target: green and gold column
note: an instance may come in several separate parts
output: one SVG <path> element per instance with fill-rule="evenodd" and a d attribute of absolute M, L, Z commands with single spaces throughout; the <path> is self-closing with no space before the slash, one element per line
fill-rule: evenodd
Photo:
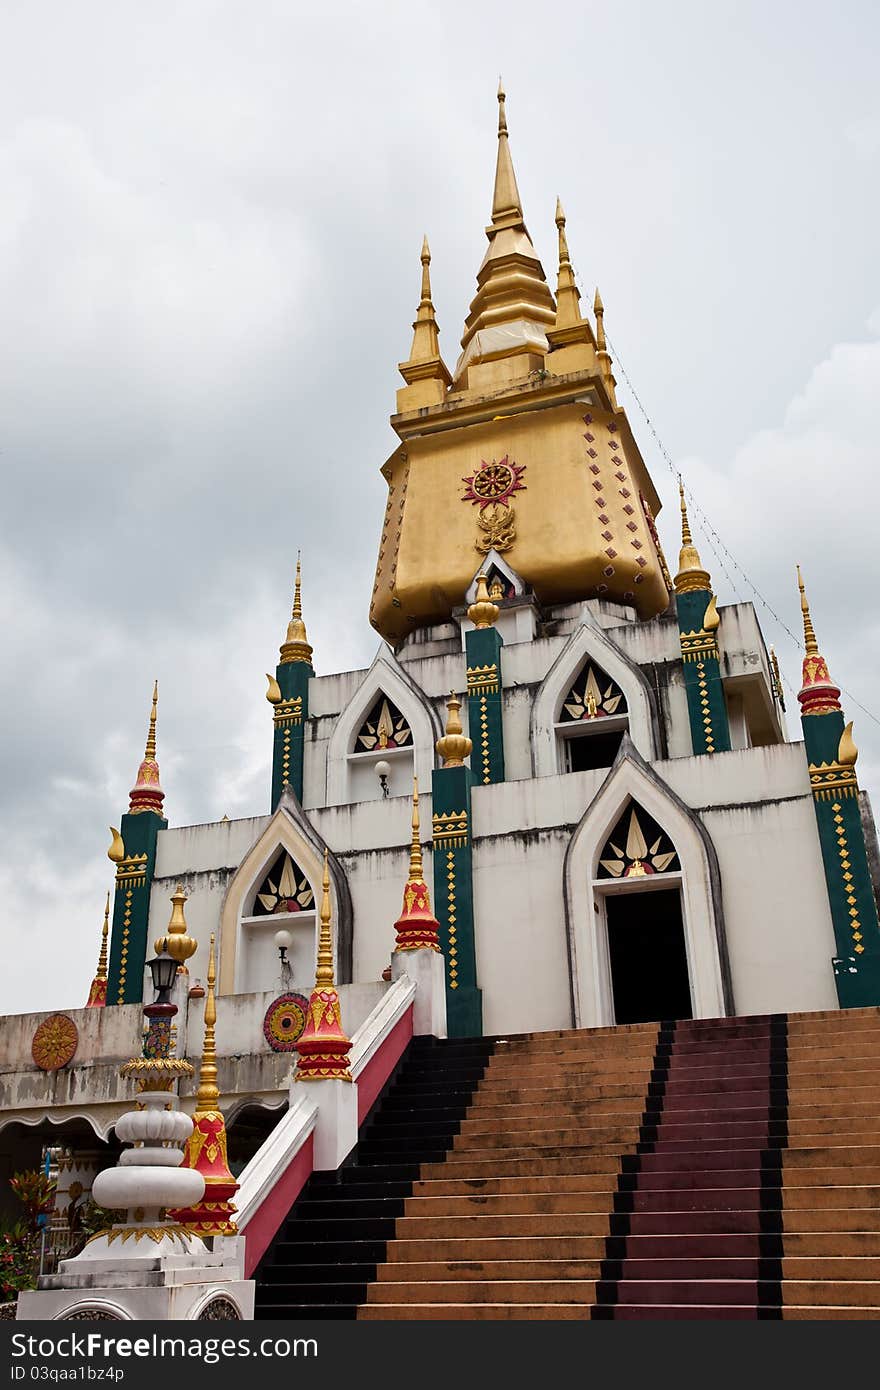
<path fill-rule="evenodd" d="M 459 715 L 461 703 L 453 692 L 448 702 L 448 716 L 445 736 L 436 745 L 444 765 L 432 774 L 432 839 L 435 912 L 440 925 L 440 941 L 446 964 L 447 1033 L 449 1037 L 470 1037 L 483 1035 L 481 993 L 477 985 L 474 920 L 471 797 L 472 772 L 464 765 L 464 760 L 472 751 L 472 740 L 464 735 Z"/>
<path fill-rule="evenodd" d="M 486 784 L 503 781 L 505 776 L 502 713 L 501 656 L 504 641 L 494 625 L 500 612 L 498 606 L 488 592 L 486 575 L 479 574 L 475 601 L 468 609 L 468 616 L 475 628 L 466 632 L 467 685 L 469 726 L 474 745 L 474 777 L 479 783 Z"/>
<path fill-rule="evenodd" d="M 309 680 L 315 674 L 311 663 L 313 650 L 308 642 L 301 606 L 301 567 L 297 556 L 294 602 L 286 639 L 280 650 L 280 660 L 274 677 L 267 674 L 269 684 L 266 698 L 273 706 L 274 734 L 271 809 L 274 813 L 285 785 L 290 785 L 301 803 L 303 796 L 304 733 L 308 709 Z"/>
<path fill-rule="evenodd" d="M 164 799 L 156 756 L 156 726 L 158 691 L 155 683 L 146 748 L 130 798 L 129 810 L 122 818 L 119 830 L 110 827 L 113 839 L 107 855 L 116 866 L 116 878 L 106 1003 L 111 1005 L 141 1002 L 143 995 L 143 973 L 147 952 L 150 892 L 155 866 L 158 833 L 169 824 L 162 813 Z"/>
<path fill-rule="evenodd" d="M 806 653 L 803 663 L 803 685 L 798 697 L 806 752 L 837 950 L 833 965 L 840 1008 L 851 1008 L 880 1005 L 880 928 L 868 861 L 859 806 L 859 791 L 855 768 L 858 752 L 852 737 L 852 723 L 846 724 L 839 700 L 840 690 L 832 683 L 824 657 L 820 655 L 801 576 L 798 568 Z"/>
<path fill-rule="evenodd" d="M 729 751 L 731 747 L 728 715 L 721 678 L 717 634 L 719 618 L 708 572 L 704 569 L 691 536 L 683 487 L 679 485 L 682 520 L 682 547 L 680 552 L 679 571 L 675 578 L 676 603 L 693 751 L 697 754 Z"/>

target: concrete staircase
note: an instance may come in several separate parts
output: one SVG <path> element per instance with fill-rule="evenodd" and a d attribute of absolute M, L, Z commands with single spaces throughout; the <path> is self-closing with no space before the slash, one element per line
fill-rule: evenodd
<path fill-rule="evenodd" d="M 358 1149 L 354 1167 L 313 1179 L 258 1276 L 258 1316 L 311 1315 L 289 1292 L 308 1283 L 320 1315 L 366 1319 L 633 1319 L 880 1318 L 880 1009 L 682 1022 L 414 1046 Z M 312 1222 L 312 1242 L 292 1239 Z"/>

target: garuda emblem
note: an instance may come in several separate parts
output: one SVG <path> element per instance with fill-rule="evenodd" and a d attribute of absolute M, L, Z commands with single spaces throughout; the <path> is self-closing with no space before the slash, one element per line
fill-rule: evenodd
<path fill-rule="evenodd" d="M 480 532 L 475 541 L 475 549 L 484 554 L 492 549 L 502 552 L 511 548 L 516 540 L 515 511 L 510 500 L 514 493 L 527 487 L 521 480 L 527 466 L 514 464 L 506 454 L 501 460 L 483 461 L 475 474 L 462 480 L 467 485 L 461 499 L 479 507 L 477 520 Z"/>

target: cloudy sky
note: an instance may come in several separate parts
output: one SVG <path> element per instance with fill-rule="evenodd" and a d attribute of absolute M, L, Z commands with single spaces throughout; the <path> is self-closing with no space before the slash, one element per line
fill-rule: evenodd
<path fill-rule="evenodd" d="M 394 442 L 388 423 L 417 300 L 421 235 L 428 231 L 443 353 L 453 361 L 483 248 L 494 163 L 497 77 L 504 72 L 512 147 L 529 227 L 548 272 L 555 271 L 554 198 L 563 196 L 573 257 L 585 290 L 601 285 L 623 401 L 665 501 L 674 502 L 673 478 L 619 368 L 621 362 L 660 438 L 729 552 L 726 575 L 696 528 L 722 602 L 752 595 L 745 573 L 788 627 L 800 633 L 794 562 L 804 565 L 817 630 L 833 674 L 850 692 L 862 781 L 880 803 L 880 725 L 855 704 L 880 715 L 877 525 L 880 453 L 880 87 L 876 81 L 880 15 L 875 3 L 632 3 L 446 3 L 239 3 L 5 0 L 0 77 L 0 462 L 3 480 L 0 598 L 3 607 L 0 885 L 7 964 L 0 974 L 0 1009 L 18 1011 L 83 1003 L 96 958 L 104 890 L 111 885 L 108 824 L 118 824 L 143 748 L 152 678 L 161 680 L 159 750 L 168 816 L 175 825 L 267 810 L 272 732 L 263 689 L 288 617 L 295 548 L 304 549 L 306 619 L 320 673 L 368 664 L 377 643 L 366 619 L 385 491 L 378 470 Z M 773 617 L 758 609 L 790 686 L 798 686 L 799 650 Z M 668 553 L 677 553 L 677 517 L 669 504 L 659 520 Z"/>

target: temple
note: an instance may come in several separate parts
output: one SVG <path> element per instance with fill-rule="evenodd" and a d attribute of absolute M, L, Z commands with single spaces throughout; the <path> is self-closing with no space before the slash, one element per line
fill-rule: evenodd
<path fill-rule="evenodd" d="M 400 442 L 381 469 L 388 491 L 368 618 L 381 640 L 369 670 L 325 674 L 308 640 L 308 566 L 297 556 L 291 617 L 267 682 L 266 801 L 248 818 L 177 827 L 160 777 L 161 721 L 154 687 L 144 758 L 108 850 L 114 875 L 95 976 L 84 960 L 82 998 L 52 1000 L 53 1012 L 3 1019 L 3 1175 L 50 1161 L 59 1175 L 52 1229 L 62 1265 L 74 1209 L 119 1158 L 130 1100 L 131 1055 L 167 1062 L 202 1055 L 199 1079 L 179 1071 L 179 1103 L 194 1119 L 182 1166 L 203 1173 L 206 1191 L 175 1208 L 177 1227 L 204 1242 L 226 1317 L 250 1317 L 255 1283 L 257 1316 L 544 1316 L 561 1302 L 580 1316 L 679 1316 L 686 1298 L 616 1217 L 658 1154 L 660 1174 L 725 1170 L 746 1215 L 719 1251 L 670 1178 L 658 1231 L 687 1265 L 694 1307 L 821 1309 L 874 1317 L 880 1309 L 879 1187 L 846 1167 L 880 1152 L 880 1125 L 869 1109 L 880 1023 L 877 837 L 868 797 L 858 788 L 856 741 L 814 630 L 804 582 L 792 561 L 792 608 L 800 596 L 804 649 L 798 737 L 789 736 L 779 667 L 750 603 L 719 604 L 707 555 L 693 541 L 686 486 L 666 539 L 679 553 L 674 575 L 660 545 L 658 496 L 617 393 L 598 289 L 587 314 L 573 272 L 564 208 L 556 203 L 558 263 L 554 292 L 527 229 L 512 160 L 504 90 L 499 88 L 497 156 L 486 247 L 454 367 L 443 361 L 425 238 L 418 307 L 391 424 Z M 827 1173 L 813 1225 L 751 1224 L 747 1213 L 784 1207 L 786 1150 Z M 788 1233 L 821 1232 L 806 1292 L 759 1268 L 771 1226 L 782 1258 Z M 51 1316 L 143 1315 L 52 1270 Z M 529 1193 L 571 1191 L 571 1232 L 549 1225 Z M 821 1259 L 849 1257 L 846 1230 L 869 1236 L 863 1270 L 832 1277 Z M 504 1243 L 527 1234 L 531 1267 L 517 1276 Z M 319 1256 L 321 1202 L 339 1222 L 339 1240 Z M 159 961 L 174 961 L 163 1012 L 152 1002 Z M 486 1184 L 490 1207 L 470 1210 L 468 1182 Z M 383 1197 L 391 1204 L 381 1221 L 356 1205 Z M 453 1271 L 464 1260 L 485 1262 L 481 1281 Z M 365 1242 L 349 1273 L 340 1242 Z M 415 1185 L 442 1220 L 410 1205 Z M 579 1259 L 578 1293 L 559 1269 Z M 838 1205 L 857 1212 L 848 1226 L 832 1214 Z M 826 1196 L 859 1188 L 862 1203 Z"/>

